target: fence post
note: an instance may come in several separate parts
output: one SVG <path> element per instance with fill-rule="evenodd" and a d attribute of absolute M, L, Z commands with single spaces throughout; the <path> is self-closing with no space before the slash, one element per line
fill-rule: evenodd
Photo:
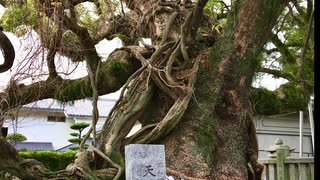
<path fill-rule="evenodd" d="M 284 165 L 285 160 L 289 155 L 290 157 L 290 152 L 294 150 L 294 148 L 292 149 L 287 145 L 283 145 L 283 141 L 279 138 L 277 138 L 275 142 L 275 145 L 270 146 L 268 150 L 266 150 L 270 153 L 269 156 L 271 158 L 276 158 L 277 163 L 276 167 L 277 165 L 276 171 L 277 169 L 277 180 L 285 180 L 285 163 Z"/>

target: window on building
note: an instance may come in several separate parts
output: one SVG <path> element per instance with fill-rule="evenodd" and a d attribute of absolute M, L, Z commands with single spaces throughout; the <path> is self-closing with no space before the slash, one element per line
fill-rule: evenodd
<path fill-rule="evenodd" d="M 47 121 L 50 122 L 65 122 L 65 117 L 59 116 L 48 116 Z"/>

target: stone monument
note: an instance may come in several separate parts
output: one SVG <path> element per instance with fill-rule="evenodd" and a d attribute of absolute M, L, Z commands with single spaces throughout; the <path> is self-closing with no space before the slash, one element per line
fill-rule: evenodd
<path fill-rule="evenodd" d="M 166 173 L 165 156 L 164 145 L 142 144 L 132 144 L 125 146 L 125 162 L 126 176 L 126 180 L 166 180 Z"/>

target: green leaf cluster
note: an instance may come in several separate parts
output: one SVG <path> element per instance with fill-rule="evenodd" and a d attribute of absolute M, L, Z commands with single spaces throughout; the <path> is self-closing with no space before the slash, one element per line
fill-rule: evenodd
<path fill-rule="evenodd" d="M 83 139 L 77 138 L 72 138 L 67 140 L 72 143 L 79 143 L 77 144 L 81 143 L 81 140 Z"/>
<path fill-rule="evenodd" d="M 16 28 L 22 25 L 26 25 L 30 27 L 34 27 L 37 23 L 38 20 L 37 15 L 37 11 L 34 6 L 34 4 L 32 0 L 28 0 L 25 2 L 20 4 L 14 3 L 9 3 L 6 7 L 6 9 L 0 21 L 1 21 L 1 26 L 3 26 L 4 30 L 10 32 L 14 32 L 18 35 L 22 35 L 24 33 L 19 31 L 22 31 L 26 29 Z"/>
<path fill-rule="evenodd" d="M 34 159 L 39 161 L 43 163 L 49 170 L 54 171 L 62 170 L 66 168 L 70 163 L 73 163 L 76 152 L 72 151 L 63 152 L 45 151 L 24 151 L 18 153 L 20 157 L 27 159 Z"/>
<path fill-rule="evenodd" d="M 17 142 L 21 142 L 27 140 L 27 138 L 23 135 L 19 133 L 11 133 L 9 134 L 8 134 L 6 138 L 9 143 L 12 144 Z"/>
<path fill-rule="evenodd" d="M 220 2 L 222 1 L 213 0 L 209 0 L 204 8 L 204 12 L 209 15 L 215 18 L 216 20 L 218 16 L 218 14 L 220 14 L 224 13 L 224 4 Z"/>
<path fill-rule="evenodd" d="M 280 113 L 281 109 L 281 101 L 279 97 L 275 93 L 264 88 L 258 88 L 254 90 L 253 95 L 254 106 L 257 113 L 261 115 L 271 115 Z"/>
<path fill-rule="evenodd" d="M 265 88 L 255 88 L 252 97 L 254 104 L 255 109 L 257 114 L 264 115 L 273 115 L 281 113 L 292 112 L 304 111 L 307 107 L 307 106 L 309 99 L 305 99 L 304 95 L 303 97 L 302 87 L 293 83 L 287 83 L 282 85 L 275 91 L 271 91 Z"/>
<path fill-rule="evenodd" d="M 89 33 L 93 35 L 97 34 L 99 24 L 98 22 L 97 9 L 95 8 L 94 7 L 93 11 L 88 9 L 89 8 L 82 4 L 80 4 L 76 6 L 76 11 L 78 18 L 80 21 L 80 25 L 88 29 Z"/>
<path fill-rule="evenodd" d="M 69 134 L 72 136 L 77 137 L 79 136 L 79 133 L 73 132 Z"/>
<path fill-rule="evenodd" d="M 303 97 L 303 92 L 302 87 L 293 83 L 287 83 L 282 85 L 281 85 L 277 92 L 281 98 L 281 101 L 283 108 L 284 111 L 303 111 L 307 108 L 308 100 L 310 99 L 305 99 L 304 95 Z"/>
<path fill-rule="evenodd" d="M 89 123 L 81 122 L 77 122 L 79 123 L 72 124 L 70 127 L 71 129 L 76 130 L 82 131 L 84 129 L 89 126 L 91 125 Z"/>
<path fill-rule="evenodd" d="M 83 140 L 82 133 L 82 131 L 86 128 L 90 126 L 90 124 L 88 123 L 82 122 L 80 122 L 73 124 L 69 127 L 72 129 L 77 131 L 79 132 L 73 132 L 69 134 L 75 138 L 72 138 L 68 139 L 69 142 L 78 144 L 79 145 L 80 145 L 82 140 Z M 79 146 L 75 146 L 77 147 L 71 147 L 70 150 L 79 150 Z M 86 149 L 89 147 L 85 145 L 84 144 L 84 149 Z"/>
<path fill-rule="evenodd" d="M 275 93 L 280 97 L 281 103 L 281 112 L 303 110 L 307 107 L 308 97 L 314 94 L 314 27 L 308 27 L 309 20 L 313 7 L 312 1 L 305 1 L 308 5 L 306 6 L 301 4 L 302 1 L 297 1 L 296 5 L 287 7 L 279 18 L 278 24 L 273 28 L 273 36 L 270 36 L 270 41 L 275 46 L 270 46 L 271 43 L 266 46 L 263 55 L 264 61 L 260 61 L 262 67 L 279 70 L 279 73 L 275 72 L 273 77 L 285 77 L 290 82 L 280 87 Z M 306 41 L 307 33 L 310 28 L 310 36 L 307 44 Z M 262 65 L 265 61 L 267 65 Z M 285 76 L 278 76 L 283 75 Z"/>

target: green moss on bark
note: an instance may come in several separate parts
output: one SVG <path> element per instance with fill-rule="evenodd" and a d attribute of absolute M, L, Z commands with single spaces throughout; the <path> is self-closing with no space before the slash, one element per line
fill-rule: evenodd
<path fill-rule="evenodd" d="M 199 148 L 199 150 L 203 155 L 207 164 L 212 164 L 214 160 L 215 156 L 216 141 L 216 137 L 213 135 L 215 134 L 214 129 L 214 124 L 212 120 L 206 120 L 198 130 L 196 129 L 197 133 L 198 131 L 196 138 L 197 136 L 196 142 Z"/>
<path fill-rule="evenodd" d="M 115 77 L 119 77 L 117 78 L 121 80 L 127 79 L 128 69 L 128 65 L 120 62 L 116 60 L 115 60 L 111 63 L 110 70 L 111 74 L 115 76 Z"/>
<path fill-rule="evenodd" d="M 92 92 L 92 87 L 91 89 L 90 83 L 88 79 L 80 79 L 72 81 L 66 83 L 66 86 L 58 92 L 56 93 L 55 98 L 56 99 L 62 102 L 66 102 L 70 100 L 79 99 L 79 97 L 83 97 L 91 96 Z"/>

